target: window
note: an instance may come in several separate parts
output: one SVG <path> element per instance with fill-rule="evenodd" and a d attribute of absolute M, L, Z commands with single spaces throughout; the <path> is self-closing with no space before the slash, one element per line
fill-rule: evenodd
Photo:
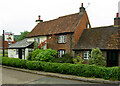
<path fill-rule="evenodd" d="M 90 24 L 88 23 L 86 23 L 86 27 L 87 29 L 90 28 Z"/>
<path fill-rule="evenodd" d="M 89 59 L 89 57 L 90 51 L 84 51 L 83 54 L 84 59 Z"/>
<path fill-rule="evenodd" d="M 28 51 L 30 53 L 35 49 L 29 48 Z"/>
<path fill-rule="evenodd" d="M 34 38 L 34 41 L 38 43 L 40 42 L 40 39 L 38 38 Z"/>
<path fill-rule="evenodd" d="M 63 57 L 61 56 L 65 54 L 65 50 L 59 50 L 58 53 L 58 57 Z"/>
<path fill-rule="evenodd" d="M 16 55 L 18 55 L 18 49 L 16 49 Z"/>
<path fill-rule="evenodd" d="M 66 43 L 66 35 L 60 35 L 58 39 L 58 43 Z"/>
<path fill-rule="evenodd" d="M 25 53 L 25 49 L 22 49 L 22 55 L 26 54 Z"/>

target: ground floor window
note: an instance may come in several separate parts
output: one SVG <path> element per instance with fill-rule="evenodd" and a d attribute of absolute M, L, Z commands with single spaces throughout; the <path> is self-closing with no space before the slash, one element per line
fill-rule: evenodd
<path fill-rule="evenodd" d="M 31 48 L 28 48 L 28 52 L 30 53 L 35 50 Z"/>
<path fill-rule="evenodd" d="M 89 57 L 90 51 L 84 51 L 83 54 L 83 58 L 85 59 L 89 59 L 90 55 Z"/>
<path fill-rule="evenodd" d="M 65 50 L 58 50 L 58 57 L 62 57 L 62 55 L 64 55 L 66 53 Z"/>

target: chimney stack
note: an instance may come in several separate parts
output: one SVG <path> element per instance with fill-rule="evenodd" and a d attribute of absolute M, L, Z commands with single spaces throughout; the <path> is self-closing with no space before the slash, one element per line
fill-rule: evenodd
<path fill-rule="evenodd" d="M 116 18 L 114 18 L 114 26 L 119 27 L 120 27 L 120 20 L 119 13 L 116 13 Z"/>
<path fill-rule="evenodd" d="M 39 14 L 38 18 L 39 19 L 35 21 L 38 23 L 43 22 L 43 20 L 41 20 L 41 16 Z"/>
<path fill-rule="evenodd" d="M 81 3 L 81 7 L 78 9 L 80 9 L 79 14 L 81 14 L 79 15 L 84 14 L 85 10 L 84 6 L 83 8 L 83 3 Z"/>

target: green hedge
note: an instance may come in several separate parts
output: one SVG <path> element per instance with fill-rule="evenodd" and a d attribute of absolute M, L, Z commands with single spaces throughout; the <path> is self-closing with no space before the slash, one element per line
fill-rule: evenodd
<path fill-rule="evenodd" d="M 78 64 L 62 63 L 55 63 L 45 62 L 35 61 L 31 61 L 19 59 L 13 58 L 3 57 L 2 60 L 2 64 L 5 65 L 16 67 L 25 68 L 32 70 L 39 70 L 43 71 L 52 72 L 66 74 L 75 75 L 85 77 L 89 77 L 100 78 L 114 80 L 120 80 L 120 67 L 107 67 L 109 68 L 103 67 L 92 65 L 82 64 Z"/>

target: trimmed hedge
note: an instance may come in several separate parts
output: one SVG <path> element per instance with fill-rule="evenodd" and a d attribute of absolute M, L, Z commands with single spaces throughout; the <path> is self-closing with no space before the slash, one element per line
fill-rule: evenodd
<path fill-rule="evenodd" d="M 48 62 L 32 61 L 25 60 L 14 58 L 2 57 L 2 64 L 4 65 L 16 67 L 22 68 L 26 68 L 32 70 L 39 70 L 43 71 L 52 72 L 66 74 L 75 75 L 85 77 L 89 77 L 100 78 L 114 80 L 120 80 L 120 67 L 107 67 L 109 68 L 103 67 L 92 65 L 82 64 L 78 64 L 62 63 L 54 63 Z"/>

